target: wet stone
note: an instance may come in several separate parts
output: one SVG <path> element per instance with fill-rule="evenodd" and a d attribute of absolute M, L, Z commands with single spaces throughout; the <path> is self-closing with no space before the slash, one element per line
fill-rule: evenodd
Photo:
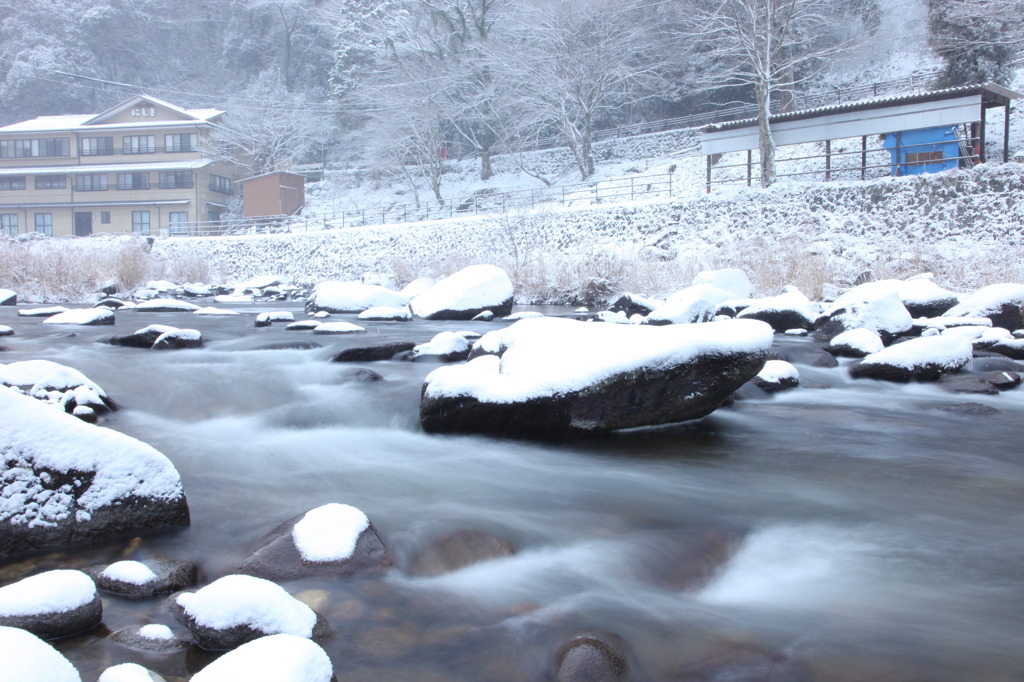
<path fill-rule="evenodd" d="M 486 560 L 515 555 L 515 551 L 511 543 L 501 538 L 477 530 L 459 530 L 437 539 L 417 554 L 412 561 L 409 568 L 410 574 L 417 576 L 434 576 L 453 571 Z"/>
<path fill-rule="evenodd" d="M 935 409 L 949 413 L 967 416 L 987 416 L 999 413 L 998 409 L 984 404 L 972 402 L 966 403 L 944 404 L 934 406 Z"/>
<path fill-rule="evenodd" d="M 565 645 L 560 653 L 557 670 L 555 678 L 557 682 L 612 682 L 625 679 L 626 667 L 626 658 L 622 650 L 621 642 L 607 635 L 588 634 L 576 637 Z"/>

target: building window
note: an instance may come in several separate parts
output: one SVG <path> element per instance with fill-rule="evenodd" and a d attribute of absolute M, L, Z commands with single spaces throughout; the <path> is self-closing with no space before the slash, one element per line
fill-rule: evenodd
<path fill-rule="evenodd" d="M 170 228 L 172 232 L 177 232 L 184 231 L 188 225 L 188 212 L 184 211 L 176 211 L 168 214 Z"/>
<path fill-rule="evenodd" d="M 36 139 L 4 140 L 0 142 L 0 157 L 5 158 L 70 156 L 70 138 L 41 138 Z"/>
<path fill-rule="evenodd" d="M 100 217 L 100 222 L 103 224 L 110 224 L 111 220 L 111 211 L 101 211 Z"/>
<path fill-rule="evenodd" d="M 26 187 L 25 180 L 25 176 L 7 176 L 5 177 L 0 177 L 0 190 L 24 190 Z"/>
<path fill-rule="evenodd" d="M 67 186 L 66 176 L 62 175 L 56 176 L 35 176 L 35 189 L 39 190 L 44 189 L 65 189 Z"/>
<path fill-rule="evenodd" d="M 18 235 L 19 231 L 18 218 L 18 214 L 10 213 L 0 214 L 0 235 L 11 237 Z"/>
<path fill-rule="evenodd" d="M 75 184 L 74 189 L 77 191 L 104 191 L 108 189 L 108 179 L 106 174 L 84 174 L 75 176 Z"/>
<path fill-rule="evenodd" d="M 186 188 L 193 187 L 192 173 L 189 171 L 165 171 L 167 172 L 160 172 L 159 188 L 163 189 Z"/>
<path fill-rule="evenodd" d="M 210 210 L 208 212 L 207 218 L 209 222 L 219 222 L 221 218 L 220 211 Z"/>
<path fill-rule="evenodd" d="M 150 211 L 147 210 L 143 211 L 132 211 L 132 233 L 146 234 L 146 235 L 150 234 Z"/>
<path fill-rule="evenodd" d="M 198 133 L 183 133 L 181 134 L 165 134 L 164 138 L 165 152 L 189 152 L 198 151 Z"/>
<path fill-rule="evenodd" d="M 122 136 L 122 153 L 127 154 L 156 153 L 155 135 L 140 135 L 138 136 Z"/>
<path fill-rule="evenodd" d="M 102 137 L 87 137 L 81 139 L 81 156 L 106 155 L 114 155 L 113 136 L 104 136 Z"/>
<path fill-rule="evenodd" d="M 226 177 L 210 174 L 210 190 L 213 191 L 225 194 L 232 194 L 232 183 L 230 179 Z"/>
<path fill-rule="evenodd" d="M 35 228 L 35 232 L 43 234 L 48 236 L 52 236 L 53 225 L 52 220 L 52 213 L 35 213 L 34 216 Z"/>
<path fill-rule="evenodd" d="M 117 173 L 117 188 L 120 190 L 129 190 L 150 189 L 150 177 L 149 173 Z"/>

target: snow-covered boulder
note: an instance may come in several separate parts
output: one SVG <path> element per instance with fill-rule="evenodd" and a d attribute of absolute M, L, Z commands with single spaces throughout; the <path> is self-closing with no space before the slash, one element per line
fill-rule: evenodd
<path fill-rule="evenodd" d="M 13 306 L 17 304 L 17 294 L 15 291 L 7 289 L 0 289 L 0 306 Z"/>
<path fill-rule="evenodd" d="M 773 393 L 796 387 L 799 383 L 799 372 L 796 367 L 787 361 L 779 360 L 768 360 L 762 369 L 753 379 L 753 383 L 761 389 L 769 393 Z"/>
<path fill-rule="evenodd" d="M 140 626 L 136 625 L 126 627 L 116 631 L 110 636 L 111 640 L 123 646 L 133 650 L 145 653 L 171 654 L 185 649 L 189 644 L 178 637 L 168 626 L 160 624 L 148 624 Z"/>
<path fill-rule="evenodd" d="M 92 579 L 83 572 L 75 570 L 52 570 L 23 579 L 0 589 L 0 626 L 21 628 L 43 639 L 55 639 L 69 636 L 86 631 L 97 625 L 102 620 L 102 605 Z"/>
<path fill-rule="evenodd" d="M 627 318 L 636 314 L 647 315 L 658 308 L 662 305 L 662 301 L 627 292 L 611 298 L 608 307 L 608 311 L 624 313 Z"/>
<path fill-rule="evenodd" d="M 733 268 L 708 271 L 702 271 L 695 276 L 692 285 L 697 286 L 703 286 L 712 287 L 729 293 L 731 298 L 744 299 L 751 295 L 752 287 L 748 276 L 743 270 Z"/>
<path fill-rule="evenodd" d="M 466 360 L 469 356 L 472 343 L 463 336 L 454 332 L 441 332 L 433 337 L 432 341 L 413 347 L 408 359 L 415 361 L 422 361 L 427 360 L 441 362 L 455 362 Z"/>
<path fill-rule="evenodd" d="M 393 557 L 364 513 L 349 505 L 331 503 L 313 509 L 284 523 L 273 531 L 261 546 L 240 565 L 239 572 L 273 580 L 289 580 L 318 575 L 345 576 L 361 576 L 378 574 L 392 565 Z"/>
<path fill-rule="evenodd" d="M 880 351 L 884 348 L 884 344 L 880 336 L 874 330 L 863 328 L 857 328 L 836 335 L 829 343 L 827 347 L 828 352 L 838 356 L 846 357 L 861 358 Z"/>
<path fill-rule="evenodd" d="M 18 311 L 18 317 L 51 317 L 61 313 L 68 312 L 68 308 L 61 306 L 51 306 L 39 308 L 23 309 Z"/>
<path fill-rule="evenodd" d="M 312 329 L 312 333 L 324 335 L 331 334 L 350 334 L 365 333 L 366 329 L 357 325 L 348 322 L 340 321 L 335 322 L 325 322 L 319 323 Z M 290 324 L 288 328 L 292 328 Z"/>
<path fill-rule="evenodd" d="M 241 314 L 236 311 L 224 308 L 208 307 L 203 307 L 193 312 L 194 315 L 201 316 L 237 316 Z"/>
<path fill-rule="evenodd" d="M 173 299 L 160 299 L 159 298 L 138 303 L 135 308 L 136 311 L 143 312 L 193 312 L 199 309 L 200 306 L 184 301 Z"/>
<path fill-rule="evenodd" d="M 187 283 L 181 287 L 183 295 L 196 298 L 205 297 L 209 297 L 213 295 L 213 289 L 208 285 L 201 283 Z"/>
<path fill-rule="evenodd" d="M 44 320 L 44 324 L 64 324 L 84 326 L 92 326 L 115 325 L 115 315 L 113 311 L 107 308 L 89 308 L 87 309 L 75 309 L 66 311 L 55 315 Z"/>
<path fill-rule="evenodd" d="M 815 333 L 822 338 L 829 339 L 843 332 L 859 328 L 868 329 L 877 333 L 884 343 L 890 343 L 913 328 L 913 318 L 901 300 L 894 286 L 877 286 L 885 283 L 873 282 L 853 288 L 841 296 L 828 306 L 815 326 Z"/>
<path fill-rule="evenodd" d="M 81 682 L 81 677 L 73 665 L 58 651 L 38 637 L 25 630 L 18 628 L 0 626 L 0 659 L 3 663 L 0 669 L 0 678 L 6 682 Z"/>
<path fill-rule="evenodd" d="M 934 336 L 908 340 L 885 348 L 864 358 L 860 363 L 850 368 L 850 374 L 855 378 L 869 378 L 900 382 L 917 381 L 934 381 L 944 374 L 956 372 L 967 364 L 973 357 L 972 343 L 967 339 L 955 337 Z"/>
<path fill-rule="evenodd" d="M 311 331 L 323 324 L 319 319 L 312 319 L 308 320 L 300 320 L 286 325 L 285 329 L 292 331 Z"/>
<path fill-rule="evenodd" d="M 0 366 L 0 386 L 14 387 L 37 399 L 47 403 L 61 406 L 64 411 L 79 417 L 86 421 L 95 421 L 95 417 L 117 408 L 105 391 L 76 369 L 45 360 L 27 360 Z"/>
<path fill-rule="evenodd" d="M 136 663 L 123 663 L 107 668 L 100 676 L 96 682 L 166 682 L 165 678 Z"/>
<path fill-rule="evenodd" d="M 181 614 L 195 641 L 201 648 L 213 651 L 229 650 L 266 635 L 287 634 L 308 639 L 325 634 L 325 623 L 318 623 L 318 615 L 305 604 L 294 598 L 277 584 L 257 577 L 236 574 L 225 576 L 194 592 L 183 592 L 174 597 L 174 601 L 182 610 Z"/>
<path fill-rule="evenodd" d="M 412 311 L 417 317 L 434 320 L 444 319 L 455 320 L 470 320 L 487 309 L 497 316 L 511 315 L 513 301 L 513 284 L 505 271 L 494 265 L 474 265 L 466 268 L 434 284 L 430 289 L 410 300 Z"/>
<path fill-rule="evenodd" d="M 190 515 L 178 472 L 164 455 L 142 442 L 118 432 L 88 424 L 9 389 L 0 389 L 0 410 L 4 424 L 0 432 L 0 560 L 23 553 L 61 547 L 68 544 L 187 526 Z"/>
<path fill-rule="evenodd" d="M 415 555 L 410 562 L 409 573 L 415 576 L 436 576 L 463 568 L 480 562 L 515 555 L 515 549 L 507 540 L 478 530 L 463 529 L 449 533 L 432 541 Z"/>
<path fill-rule="evenodd" d="M 200 331 L 193 329 L 172 329 L 165 332 L 156 338 L 152 346 L 152 350 L 165 350 L 182 349 L 199 348 L 203 347 L 204 343 L 202 335 Z"/>
<path fill-rule="evenodd" d="M 124 560 L 109 564 L 92 566 L 82 570 L 90 575 L 100 590 L 128 598 L 142 598 L 181 590 L 194 584 L 196 579 L 196 566 L 191 562 L 165 557 L 151 557 L 144 561 Z"/>
<path fill-rule="evenodd" d="M 261 290 L 286 284 L 288 281 L 277 275 L 263 275 L 249 279 L 237 284 L 236 289 L 240 291 L 251 290 Z"/>
<path fill-rule="evenodd" d="M 258 314 L 255 321 L 255 327 L 259 328 L 271 326 L 273 322 L 285 322 L 289 323 L 295 321 L 293 312 L 287 311 L 267 311 Z"/>
<path fill-rule="evenodd" d="M 541 317 L 545 315 L 538 311 L 521 311 L 519 312 L 513 313 L 504 317 L 503 321 L 513 322 L 522 319 L 527 319 Z"/>
<path fill-rule="evenodd" d="M 15 331 L 11 327 L 4 325 L 0 325 L 0 337 L 14 335 Z"/>
<path fill-rule="evenodd" d="M 435 281 L 429 278 L 419 278 L 410 282 L 404 287 L 401 290 L 402 295 L 404 296 L 409 300 L 429 290 L 435 283 Z"/>
<path fill-rule="evenodd" d="M 656 325 L 667 324 L 689 324 L 714 321 L 718 306 L 718 301 L 712 301 L 706 296 L 709 287 L 700 286 L 682 290 L 673 294 L 666 299 L 665 303 L 654 310 L 647 315 L 647 323 Z"/>
<path fill-rule="evenodd" d="M 937 285 L 929 275 L 922 275 L 904 280 L 893 280 L 895 290 L 906 308 L 914 318 L 939 316 L 959 303 L 959 298 L 956 294 Z"/>
<path fill-rule="evenodd" d="M 1011 330 L 1019 329 L 1024 323 L 1022 316 L 1022 305 L 1024 305 L 1024 284 L 1003 283 L 986 286 L 963 299 L 961 303 L 944 312 L 942 317 L 981 317 L 990 319 L 993 325 Z"/>
<path fill-rule="evenodd" d="M 159 337 L 168 332 L 175 331 L 176 327 L 165 325 L 154 324 L 135 331 L 129 334 L 117 335 L 112 337 L 106 341 L 108 344 L 117 346 L 150 349 Z"/>
<path fill-rule="evenodd" d="M 358 314 L 357 318 L 361 320 L 378 321 L 408 321 L 412 319 L 412 314 L 408 306 L 398 307 L 378 306 L 365 310 Z"/>
<path fill-rule="evenodd" d="M 123 308 L 135 308 L 134 304 L 130 304 L 121 299 L 108 297 L 101 300 L 94 305 L 96 308 L 103 307 L 113 310 L 117 310 Z"/>
<path fill-rule="evenodd" d="M 811 329 L 818 315 L 815 305 L 801 292 L 794 287 L 787 286 L 785 291 L 777 296 L 752 300 L 749 305 L 737 314 L 737 319 L 748 319 L 764 321 L 770 325 L 776 332 L 783 333 L 792 329 Z"/>
<path fill-rule="evenodd" d="M 467 363 L 439 368 L 426 377 L 420 404 L 420 423 L 427 432 L 474 432 L 541 437 L 574 432 L 596 432 L 697 419 L 710 413 L 762 368 L 772 342 L 772 328 L 756 320 L 714 322 L 697 325 L 596 325 L 567 319 L 541 318 L 520 321 L 502 331 L 497 345 L 502 356 L 482 355 Z M 485 347 L 496 345 L 486 334 L 478 344 Z"/>
<path fill-rule="evenodd" d="M 987 345 L 986 350 L 1008 357 L 1015 360 L 1024 360 L 1024 339 L 1010 338 L 1012 339 L 1000 339 L 991 344 Z"/>
<path fill-rule="evenodd" d="M 371 346 L 350 348 L 343 350 L 332 357 L 332 362 L 371 362 L 391 360 L 412 350 L 417 345 L 412 342 L 396 342 Z"/>
<path fill-rule="evenodd" d="M 222 656 L 191 677 L 192 682 L 331 682 L 334 678 L 333 667 L 329 658 L 322 648 L 313 641 L 287 634 L 279 634 L 265 637 L 249 642 Z"/>
<path fill-rule="evenodd" d="M 382 306 L 393 307 L 402 307 L 408 303 L 408 298 L 401 293 L 380 286 L 355 282 L 324 281 L 318 284 L 306 304 L 306 312 L 311 313 L 322 311 L 330 313 L 358 313 L 370 308 Z"/>

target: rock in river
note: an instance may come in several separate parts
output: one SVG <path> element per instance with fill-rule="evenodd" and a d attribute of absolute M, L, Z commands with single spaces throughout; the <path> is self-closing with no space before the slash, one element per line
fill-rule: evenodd
<path fill-rule="evenodd" d="M 598 325 L 559 318 L 539 318 L 519 321 L 501 332 L 501 356 L 483 355 L 465 364 L 438 368 L 425 378 L 420 407 L 421 424 L 427 432 L 461 432 L 546 437 L 583 432 L 599 432 L 701 418 L 721 406 L 736 389 L 755 376 L 764 365 L 772 342 L 772 327 L 757 320 L 733 320 L 691 325 L 646 326 L 626 325 Z"/>
<path fill-rule="evenodd" d="M 83 572 L 75 570 L 53 570 L 26 578 L 10 585 L 0 588 L 0 626 L 17 627 L 28 631 L 44 639 L 55 639 L 74 635 L 90 629 L 98 624 L 102 617 L 102 606 L 92 579 Z"/>
<path fill-rule="evenodd" d="M 411 303 L 412 311 L 417 317 L 434 320 L 470 320 L 487 309 L 497 316 L 505 316 L 511 314 L 513 302 L 513 285 L 505 271 L 493 265 L 474 265 L 466 268 L 436 283 L 428 290 L 412 299 Z"/>

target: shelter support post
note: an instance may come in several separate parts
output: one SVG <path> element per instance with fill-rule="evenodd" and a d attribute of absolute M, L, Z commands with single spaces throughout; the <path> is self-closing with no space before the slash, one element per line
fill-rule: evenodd
<path fill-rule="evenodd" d="M 1004 127 L 1003 150 L 1003 163 L 1009 162 L 1009 148 L 1010 126 L 1010 119 L 1011 109 L 1009 101 L 1008 101 L 1004 109 Z"/>
<path fill-rule="evenodd" d="M 981 108 L 981 116 L 979 130 L 979 155 L 980 163 L 984 163 L 987 161 L 986 146 L 986 111 L 984 107 Z"/>
<path fill-rule="evenodd" d="M 748 149 L 747 151 L 746 172 L 747 172 L 746 179 L 746 183 L 748 187 L 751 186 L 752 178 L 752 150 Z"/>
<path fill-rule="evenodd" d="M 712 160 L 711 155 L 707 155 L 706 160 L 706 193 L 710 194 L 711 190 L 712 166 Z"/>
<path fill-rule="evenodd" d="M 831 180 L 831 140 L 825 140 L 825 181 L 827 182 Z"/>
<path fill-rule="evenodd" d="M 862 136 L 861 145 L 861 153 L 860 176 L 861 180 L 865 179 L 866 168 L 867 162 L 866 154 L 867 146 L 867 136 Z"/>

